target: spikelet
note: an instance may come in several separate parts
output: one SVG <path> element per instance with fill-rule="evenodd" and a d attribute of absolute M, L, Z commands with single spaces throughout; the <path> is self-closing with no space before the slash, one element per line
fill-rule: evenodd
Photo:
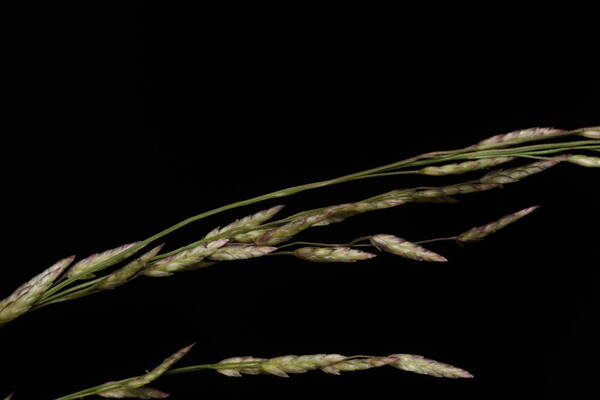
<path fill-rule="evenodd" d="M 370 237 L 370 242 L 379 249 L 402 257 L 420 261 L 441 262 L 447 261 L 444 257 L 424 248 L 419 245 L 393 235 L 385 234 L 378 234 Z"/>
<path fill-rule="evenodd" d="M 477 241 L 491 234 L 520 219 L 536 210 L 540 206 L 533 206 L 507 215 L 494 222 L 488 224 L 473 228 L 457 236 L 457 240 L 464 242 Z"/>
<path fill-rule="evenodd" d="M 140 273 L 146 266 L 150 259 L 157 255 L 164 246 L 161 244 L 153 249 L 132 261 L 123 267 L 113 272 L 107 276 L 97 284 L 96 288 L 101 290 L 112 289 L 128 282 Z"/>
<path fill-rule="evenodd" d="M 477 149 L 481 149 L 506 146 L 516 144 L 533 141 L 559 137 L 571 134 L 571 132 L 559 129 L 551 128 L 532 128 L 528 129 L 515 131 L 505 134 L 497 135 L 484 140 L 472 147 Z"/>
<path fill-rule="evenodd" d="M 274 245 L 288 240 L 295 235 L 314 225 L 327 219 L 335 212 L 335 208 L 328 208 L 328 209 L 301 217 L 279 227 L 267 230 L 255 240 L 255 243 L 259 245 Z"/>
<path fill-rule="evenodd" d="M 313 224 L 312 226 L 323 226 L 344 221 L 347 218 L 356 215 L 371 211 L 389 208 L 401 205 L 406 203 L 406 200 L 390 198 L 389 199 L 385 199 L 373 201 L 359 201 L 361 202 L 343 204 L 326 208 L 324 211 L 330 213 L 329 217 L 322 221 Z"/>
<path fill-rule="evenodd" d="M 226 368 L 218 369 L 217 372 L 230 377 L 241 377 L 243 374 L 256 375 L 261 373 L 261 367 L 257 365 L 249 365 L 241 367 L 231 368 L 233 369 Z M 234 357 L 225 359 L 219 362 L 219 364 L 240 363 L 244 363 L 253 362 L 258 363 L 268 360 L 264 358 L 256 358 L 254 357 L 246 356 L 244 357 Z"/>
<path fill-rule="evenodd" d="M 8 322 L 27 312 L 41 297 L 50 287 L 53 283 L 74 260 L 74 255 L 63 259 L 57 262 L 47 269 L 16 289 L 10 296 L 0 302 L 0 325 Z"/>
<path fill-rule="evenodd" d="M 584 137 L 594 139 L 600 139 L 600 125 L 596 127 L 584 128 L 579 134 Z"/>
<path fill-rule="evenodd" d="M 239 234 L 233 236 L 233 240 L 236 242 L 249 244 L 254 243 L 264 234 L 269 230 L 267 229 L 257 229 L 259 230 L 255 230 Z"/>
<path fill-rule="evenodd" d="M 100 393 L 99 392 L 99 396 L 106 398 L 114 398 L 155 399 L 161 399 L 169 397 L 169 394 L 153 388 L 147 387 L 141 387 L 139 388 L 129 388 L 113 390 L 108 392 Z"/>
<path fill-rule="evenodd" d="M 563 155 L 550 160 L 544 160 L 535 162 L 522 166 L 510 169 L 494 171 L 481 178 L 481 182 L 488 183 L 503 184 L 516 182 L 524 178 L 541 172 L 556 165 L 565 158 Z"/>
<path fill-rule="evenodd" d="M 81 278 L 89 278 L 95 276 L 91 273 L 86 273 L 89 271 L 95 272 L 109 267 L 121 261 L 135 253 L 139 249 L 131 249 L 140 243 L 140 241 L 123 245 L 116 248 L 99 253 L 93 254 L 77 262 L 68 272 L 68 277 L 72 277 L 79 274 L 83 274 Z M 98 265 L 113 257 L 117 257 L 109 263 L 94 271 L 93 271 Z"/>
<path fill-rule="evenodd" d="M 347 247 L 302 247 L 294 250 L 294 255 L 299 258 L 307 261 L 324 263 L 337 262 L 341 262 L 346 263 L 369 259 L 374 257 L 377 255 Z"/>
<path fill-rule="evenodd" d="M 201 244 L 195 247 L 156 261 L 149 264 L 142 272 L 143 275 L 154 277 L 163 277 L 172 275 L 175 272 L 184 271 L 206 266 L 202 261 L 205 257 L 210 256 L 229 241 L 229 239 L 223 238 Z"/>
<path fill-rule="evenodd" d="M 364 357 L 358 358 L 343 360 L 334 364 L 321 368 L 323 372 L 335 375 L 340 375 L 340 372 L 347 372 L 363 370 L 380 367 L 388 364 L 389 360 L 385 357 Z"/>
<path fill-rule="evenodd" d="M 209 238 L 226 232 L 238 229 L 247 228 L 251 228 L 257 226 L 270 219 L 280 211 L 284 207 L 283 205 L 279 205 L 268 209 L 260 211 L 256 213 L 235 221 L 222 228 L 217 228 L 207 234 L 205 238 Z"/>
<path fill-rule="evenodd" d="M 15 392 L 13 392 L 9 394 L 4 400 L 10 400 L 12 399 Z"/>
<path fill-rule="evenodd" d="M 147 384 L 157 379 L 188 353 L 194 345 L 193 344 L 182 349 L 165 359 L 162 363 L 152 370 L 143 375 L 131 379 L 121 385 L 120 387 L 99 393 L 100 396 L 110 398 L 125 398 L 125 395 L 135 398 L 164 398 L 168 396 L 165 392 L 162 397 L 136 397 L 131 394 L 137 394 L 138 396 L 147 395 L 154 395 L 158 396 L 162 392 L 146 387 Z M 106 384 L 115 383 L 113 382 L 109 382 Z M 142 390 L 135 390 L 137 389 L 144 389 Z"/>
<path fill-rule="evenodd" d="M 470 182 L 440 187 L 436 187 L 424 189 L 419 189 L 407 191 L 393 191 L 387 194 L 385 197 L 398 198 L 413 202 L 430 202 L 440 198 L 445 200 L 450 196 L 458 194 L 464 194 L 485 191 L 500 187 L 500 184 L 496 183 L 488 183 Z"/>
<path fill-rule="evenodd" d="M 495 166 L 514 160 L 514 157 L 497 157 L 493 158 L 489 158 L 481 159 L 459 163 L 448 164 L 440 166 L 429 166 L 420 170 L 420 174 L 438 176 L 454 174 L 460 174 L 483 169 Z"/>
<path fill-rule="evenodd" d="M 240 243 L 244 243 L 267 244 L 271 245 L 280 243 L 287 240 L 296 234 L 310 227 L 327 225 L 340 222 L 351 216 L 370 211 L 394 207 L 406 203 L 404 199 L 390 197 L 382 199 L 369 201 L 362 201 L 354 203 L 347 203 L 331 206 L 301 217 L 289 223 L 277 228 L 267 229 L 259 229 L 239 234 L 234 236 L 233 240 Z M 207 236 L 216 234 L 214 230 Z"/>
<path fill-rule="evenodd" d="M 209 256 L 209 259 L 219 261 L 224 261 L 246 259 L 264 256 L 278 249 L 276 247 L 268 246 L 256 246 L 245 244 L 230 244 L 219 249 Z"/>
<path fill-rule="evenodd" d="M 566 161 L 582 166 L 587 167 L 597 168 L 600 167 L 600 157 L 596 157 L 581 155 L 573 155 L 566 158 Z"/>
<path fill-rule="evenodd" d="M 403 354 L 394 354 L 387 357 L 390 359 L 394 359 L 397 361 L 390 362 L 388 365 L 407 371 L 438 377 L 451 378 L 474 378 L 471 374 L 465 370 L 450 365 L 425 358 L 419 355 Z"/>
<path fill-rule="evenodd" d="M 338 354 L 315 354 L 302 356 L 292 355 L 282 356 L 269 359 L 248 357 L 236 357 L 223 360 L 218 364 L 224 364 L 224 368 L 218 368 L 217 372 L 227 376 L 239 377 L 243 374 L 266 374 L 284 377 L 288 377 L 289 373 L 296 374 L 318 369 L 326 373 L 338 375 L 342 372 L 346 372 L 370 369 L 389 365 L 399 369 L 438 377 L 457 378 L 472 378 L 471 374 L 466 371 L 450 365 L 427 359 L 421 356 L 404 354 L 396 354 L 382 357 L 376 356 L 358 356 L 348 357 Z M 253 364 L 235 367 L 229 364 L 253 362 Z"/>

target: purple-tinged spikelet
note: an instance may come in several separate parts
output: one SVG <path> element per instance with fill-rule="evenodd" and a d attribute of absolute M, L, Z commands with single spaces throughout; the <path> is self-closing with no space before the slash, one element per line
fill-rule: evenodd
<path fill-rule="evenodd" d="M 504 134 L 494 136 L 480 142 L 473 147 L 478 149 L 482 149 L 505 146 L 522 143 L 530 141 L 540 140 L 564 136 L 570 134 L 570 132 L 564 130 L 552 128 L 531 128 L 529 129 L 519 130 Z"/>
<path fill-rule="evenodd" d="M 346 247 L 302 247 L 297 249 L 293 252 L 296 257 L 307 261 L 324 263 L 339 262 L 347 263 L 352 262 L 369 259 L 377 256 L 374 254 Z"/>
<path fill-rule="evenodd" d="M 516 182 L 526 177 L 543 172 L 543 171 L 556 165 L 566 158 L 563 156 L 558 156 L 553 159 L 534 162 L 526 165 L 510 169 L 494 171 L 481 178 L 481 182 L 488 183 L 503 184 Z"/>
<path fill-rule="evenodd" d="M 367 212 L 394 207 L 407 203 L 406 200 L 390 198 L 389 199 L 385 199 L 369 201 L 362 201 L 353 203 L 349 203 L 328 207 L 323 211 L 329 213 L 329 217 L 312 225 L 313 226 L 323 226 L 344 221 L 346 218 Z"/>
<path fill-rule="evenodd" d="M 113 265 L 121 261 L 135 253 L 139 249 L 131 249 L 140 243 L 140 241 L 123 245 L 116 248 L 99 253 L 93 254 L 77 262 L 68 272 L 68 276 L 71 277 L 82 273 L 85 278 L 93 277 L 93 273 L 86 273 L 89 271 L 96 272 Z M 100 264 L 114 257 L 116 258 L 99 269 L 94 269 Z"/>
<path fill-rule="evenodd" d="M 308 215 L 301 217 L 279 227 L 267 230 L 261 236 L 256 239 L 255 243 L 258 245 L 274 245 L 288 240 L 295 235 L 303 231 L 316 224 L 325 220 L 335 212 L 335 209 L 330 208 L 318 213 Z"/>
<path fill-rule="evenodd" d="M 280 211 L 284 207 L 283 205 L 279 205 L 265 210 L 263 210 L 235 221 L 222 228 L 217 228 L 207 234 L 205 238 L 209 238 L 219 234 L 238 229 L 247 228 L 251 228 L 257 226 L 270 219 Z"/>
<path fill-rule="evenodd" d="M 442 256 L 424 248 L 421 246 L 390 234 L 378 234 L 370 237 L 370 242 L 379 249 L 403 257 L 419 261 L 442 262 L 448 261 Z"/>
<path fill-rule="evenodd" d="M 443 363 L 425 358 L 419 355 L 403 354 L 395 354 L 388 356 L 388 358 L 397 360 L 388 363 L 390 366 L 407 371 L 438 377 L 451 378 L 474 378 L 471 374 L 465 370 Z"/>
<path fill-rule="evenodd" d="M 463 242 L 476 241 L 482 239 L 487 236 L 522 218 L 536 210 L 540 206 L 533 206 L 505 216 L 494 222 L 473 228 L 457 236 L 457 240 Z"/>
<path fill-rule="evenodd" d="M 198 263 L 203 263 L 204 258 L 209 256 L 228 243 L 229 239 L 223 238 L 201 244 L 195 247 L 150 263 L 142 272 L 143 275 L 154 277 L 163 277 L 172 275 L 175 272 L 184 271 L 198 268 Z"/>
<path fill-rule="evenodd" d="M 123 267 L 111 273 L 98 283 L 96 287 L 98 289 L 112 289 L 126 283 L 137 276 L 146 266 L 150 259 L 157 255 L 163 247 L 162 244 L 153 249 L 132 261 Z"/>
<path fill-rule="evenodd" d="M 43 295 L 50 287 L 53 283 L 74 260 L 74 256 L 63 259 L 57 262 L 47 269 L 16 289 L 10 296 L 0 302 L 0 325 L 8 322 L 27 312 Z"/>

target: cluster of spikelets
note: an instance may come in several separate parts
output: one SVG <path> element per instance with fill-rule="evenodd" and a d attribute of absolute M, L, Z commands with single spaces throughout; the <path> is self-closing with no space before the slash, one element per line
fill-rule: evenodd
<path fill-rule="evenodd" d="M 491 190 L 541 172 L 562 162 L 568 162 L 587 167 L 600 167 L 600 158 L 581 154 L 560 154 L 507 169 L 494 170 L 477 179 L 447 186 L 395 190 L 352 203 L 345 203 L 302 212 L 280 220 L 267 223 L 284 208 L 279 205 L 242 218 L 221 228 L 216 228 L 197 242 L 166 254 L 160 254 L 163 245 L 157 246 L 123 266 L 99 278 L 95 274 L 129 258 L 146 246 L 150 241 L 138 241 L 86 257 L 72 265 L 74 256 L 61 260 L 17 289 L 14 293 L 0 302 L 0 325 L 5 324 L 32 309 L 50 304 L 74 299 L 120 286 L 139 276 L 165 277 L 177 272 L 199 269 L 222 262 L 267 256 L 273 254 L 293 256 L 311 262 L 354 262 L 373 258 L 375 254 L 354 248 L 369 246 L 358 242 L 368 242 L 373 248 L 413 260 L 443 263 L 446 259 L 414 242 L 388 234 L 377 234 L 361 238 L 344 245 L 322 244 L 285 251 L 281 249 L 294 244 L 283 244 L 309 228 L 338 223 L 350 217 L 367 212 L 395 207 L 412 202 L 456 202 L 453 196 Z M 535 128 L 494 136 L 464 150 L 473 151 L 489 150 L 530 141 L 566 136 L 574 132 L 550 128 Z M 515 156 L 491 156 L 461 162 L 430 166 L 413 171 L 417 174 L 438 176 L 460 174 L 498 166 L 516 160 Z M 536 207 L 530 207 L 480 227 L 474 228 L 450 238 L 460 242 L 479 240 L 530 213 Z M 592 139 L 600 139 L 599 128 L 586 128 L 575 132 L 579 135 Z M 86 281 L 79 285 L 67 287 L 79 281 Z"/>
<path fill-rule="evenodd" d="M 429 153 L 396 163 L 327 181 L 285 189 L 213 210 L 188 219 L 147 239 L 88 256 L 74 263 L 74 256 L 62 259 L 18 288 L 8 297 L 0 302 L 0 326 L 30 311 L 50 304 L 74 299 L 116 288 L 140 276 L 160 278 L 225 262 L 274 255 L 292 256 L 306 261 L 322 263 L 345 263 L 367 260 L 377 255 L 362 248 L 368 247 L 408 259 L 429 262 L 445 262 L 446 258 L 422 246 L 426 241 L 453 240 L 464 243 L 480 240 L 533 212 L 537 205 L 507 215 L 493 222 L 472 228 L 451 237 L 414 242 L 385 232 L 362 237 L 345 244 L 287 242 L 307 229 L 341 222 L 350 217 L 368 212 L 390 208 L 413 202 L 456 202 L 454 196 L 492 190 L 542 172 L 560 163 L 566 162 L 586 167 L 600 167 L 600 158 L 584 154 L 559 154 L 564 151 L 579 150 L 600 151 L 600 127 L 567 131 L 551 128 L 533 128 L 495 136 L 461 150 Z M 363 200 L 304 211 L 276 221 L 271 221 L 284 207 L 279 205 L 239 219 L 221 228 L 214 229 L 199 241 L 166 253 L 161 253 L 163 245 L 159 245 L 140 255 L 135 255 L 153 241 L 191 222 L 230 208 L 286 196 L 306 190 L 358 179 L 389 175 L 410 174 L 437 176 L 463 174 L 491 168 L 513 162 L 522 158 L 534 158 L 538 160 L 514 167 L 494 170 L 477 179 L 445 186 L 432 186 L 389 191 Z M 180 373 L 198 369 L 214 369 L 230 377 L 245 374 L 269 374 L 281 376 L 318 369 L 330 374 L 386 366 L 439 377 L 472 377 L 466 371 L 416 355 L 400 354 L 379 357 L 365 356 L 346 357 L 338 354 L 294 355 L 266 359 L 249 357 L 230 358 L 219 363 L 173 370 L 171 366 L 192 348 L 187 347 L 167 359 L 158 367 L 144 375 L 98 386 L 61 398 L 67 400 L 97 394 L 111 398 L 163 398 L 168 395 L 146 385 L 165 373 Z M 589 141 L 509 148 L 529 142 L 570 136 L 577 135 L 593 140 Z M 114 268 L 100 277 L 95 275 L 122 262 L 126 265 Z M 421 168 L 407 171 L 401 169 L 416 166 Z"/>
<path fill-rule="evenodd" d="M 253 375 L 261 374 L 288 377 L 288 374 L 297 374 L 315 370 L 319 370 L 329 374 L 338 375 L 343 372 L 359 371 L 386 366 L 390 366 L 401 370 L 443 378 L 473 378 L 470 373 L 462 369 L 417 355 L 407 354 L 394 354 L 386 356 L 346 356 L 338 354 L 290 355 L 271 358 L 241 357 L 228 358 L 213 364 L 194 365 L 177 369 L 171 369 L 174 364 L 185 356 L 192 349 L 193 344 L 180 350 L 167 358 L 157 367 L 142 375 L 118 381 L 113 381 L 58 399 L 65 400 L 95 395 L 107 398 L 138 398 L 142 399 L 165 398 L 170 395 L 147 385 L 156 380 L 163 375 L 175 374 L 208 369 L 214 370 L 221 374 L 231 377 L 240 377 L 244 374 Z"/>

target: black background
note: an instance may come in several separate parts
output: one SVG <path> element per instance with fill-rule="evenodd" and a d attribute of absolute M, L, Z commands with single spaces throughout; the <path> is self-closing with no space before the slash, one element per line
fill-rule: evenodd
<path fill-rule="evenodd" d="M 143 238 L 198 212 L 274 190 L 361 170 L 429 151 L 463 147 L 492 135 L 534 126 L 569 128 L 598 125 L 598 79 L 587 49 L 575 50 L 570 40 L 535 31 L 511 41 L 500 26 L 491 37 L 482 37 L 480 27 L 440 26 L 430 18 L 409 27 L 410 13 L 394 21 L 386 10 L 356 15 L 311 13 L 313 18 L 294 18 L 295 13 L 236 9 L 223 12 L 132 4 L 126 7 L 55 5 L 15 12 L 5 50 L 6 137 L 3 145 L 4 237 L 0 298 L 56 260 L 74 253 L 83 256 Z M 209 371 L 161 378 L 154 386 L 172 393 L 172 398 L 286 398 L 360 396 L 380 398 L 410 396 L 473 399 L 531 394 L 540 397 L 582 390 L 593 374 L 583 366 L 592 348 L 592 297 L 597 289 L 598 171 L 562 164 L 545 173 L 495 191 L 463 196 L 461 204 L 415 204 L 359 216 L 340 224 L 307 231 L 301 238 L 339 243 L 371 233 L 391 233 L 414 241 L 450 235 L 531 205 L 543 206 L 535 214 L 486 240 L 462 248 L 450 242 L 429 245 L 451 261 L 445 264 L 415 263 L 385 254 L 363 263 L 321 265 L 280 257 L 242 261 L 163 279 L 142 278 L 112 292 L 49 307 L 16 320 L 2 329 L 0 395 L 17 389 L 17 399 L 49 399 L 107 381 L 142 373 L 176 350 L 195 341 L 197 346 L 179 365 L 203 364 L 236 355 L 269 356 L 320 353 L 365 354 L 415 353 L 462 367 L 476 375 L 473 380 L 445 380 L 384 368 L 335 376 L 314 372 L 285 379 L 265 375 L 232 379 Z M 168 250 L 194 241 L 214 227 L 275 204 L 286 204 L 285 215 L 309 208 L 355 200 L 400 187 L 447 183 L 453 179 L 399 177 L 355 182 L 235 210 L 189 225 L 166 239 Z"/>

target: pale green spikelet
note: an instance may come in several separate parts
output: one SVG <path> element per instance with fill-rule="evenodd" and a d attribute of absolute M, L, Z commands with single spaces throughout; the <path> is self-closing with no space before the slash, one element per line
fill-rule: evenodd
<path fill-rule="evenodd" d="M 378 234 L 370 237 L 370 242 L 379 249 L 403 257 L 419 261 L 442 262 L 448 261 L 444 257 L 431 251 L 426 249 L 419 245 L 389 234 Z"/>
<path fill-rule="evenodd" d="M 126 244 L 113 249 L 98 253 L 93 254 L 77 262 L 68 272 L 68 277 L 72 277 L 79 274 L 86 278 L 94 277 L 93 273 L 86 273 L 90 271 L 96 272 L 109 267 L 121 261 L 135 253 L 138 249 L 133 248 L 141 242 L 133 242 L 135 243 Z M 104 265 L 99 269 L 94 269 L 100 264 L 114 257 L 116 257 L 111 262 Z"/>
<path fill-rule="evenodd" d="M 582 166 L 587 167 L 597 168 L 600 167 L 600 157 L 596 157 L 583 155 L 573 155 L 566 158 L 566 161 Z"/>
<path fill-rule="evenodd" d="M 264 222 L 270 219 L 280 211 L 284 206 L 282 205 L 278 205 L 265 210 L 263 210 L 235 221 L 222 228 L 217 228 L 207 234 L 205 238 L 209 238 L 229 231 L 246 228 L 250 228 L 261 225 Z"/>
<path fill-rule="evenodd" d="M 278 249 L 276 247 L 268 246 L 257 246 L 246 244 L 230 244 L 219 249 L 209 256 L 208 258 L 212 260 L 220 261 L 239 260 L 264 256 Z"/>
<path fill-rule="evenodd" d="M 510 224 L 515 222 L 539 208 L 539 206 L 533 206 L 507 215 L 494 222 L 473 228 L 457 236 L 456 239 L 462 242 L 477 241 L 501 229 Z"/>
<path fill-rule="evenodd" d="M 230 368 L 225 368 L 217 369 L 218 373 L 231 377 L 241 377 L 243 374 L 256 375 L 261 373 L 261 369 L 259 363 L 268 360 L 264 358 L 256 358 L 254 357 L 246 356 L 244 357 L 234 357 L 225 359 L 219 362 L 219 364 L 225 364 L 248 363 L 257 363 L 252 365 L 247 365 L 240 367 Z"/>
<path fill-rule="evenodd" d="M 366 252 L 350 248 L 351 247 L 301 247 L 293 251 L 294 255 L 299 258 L 307 261 L 324 263 L 337 262 L 341 262 L 346 263 L 369 259 L 374 257 L 377 255 Z"/>
<path fill-rule="evenodd" d="M 565 159 L 564 156 L 558 156 L 553 159 L 538 161 L 522 166 L 510 169 L 494 171 L 481 178 L 481 182 L 488 183 L 503 184 L 516 182 L 526 177 L 543 172 L 543 171 L 556 165 Z"/>
<path fill-rule="evenodd" d="M 396 359 L 388 364 L 389 365 L 402 370 L 438 377 L 451 378 L 474 378 L 471 374 L 465 370 L 443 363 L 425 358 L 419 355 L 403 354 L 394 354 L 387 357 L 390 359 Z"/>
<path fill-rule="evenodd" d="M 497 135 L 484 140 L 472 147 L 478 149 L 483 149 L 506 146 L 516 144 L 532 141 L 559 137 L 571 134 L 571 132 L 559 129 L 551 128 L 541 128 L 538 127 L 514 131 L 509 133 Z"/>
<path fill-rule="evenodd" d="M 429 166 L 420 170 L 420 174 L 438 176 L 464 173 L 483 169 L 495 166 L 514 160 L 514 157 L 497 157 L 493 158 L 487 158 L 459 163 L 448 164 L 440 166 Z"/>
<path fill-rule="evenodd" d="M 229 239 L 223 238 L 200 244 L 195 247 L 150 263 L 142 272 L 143 275 L 154 277 L 163 277 L 172 275 L 175 272 L 186 271 L 192 269 L 196 269 L 207 265 L 202 264 L 203 259 L 209 256 L 228 243 Z"/>
<path fill-rule="evenodd" d="M 596 127 L 584 128 L 579 134 L 584 137 L 592 139 L 600 139 L 600 125 Z"/>
<path fill-rule="evenodd" d="M 123 267 L 113 272 L 97 284 L 96 288 L 101 290 L 112 289 L 128 282 L 140 273 L 146 266 L 150 259 L 157 255 L 164 246 L 161 244 L 153 249 L 132 261 Z"/>
<path fill-rule="evenodd" d="M 0 325 L 8 322 L 16 318 L 30 310 L 49 288 L 53 283 L 74 260 L 74 255 L 63 259 L 57 262 L 47 269 L 16 289 L 10 296 L 0 302 Z"/>
<path fill-rule="evenodd" d="M 97 394 L 100 396 L 106 398 L 114 398 L 155 399 L 159 399 L 168 398 L 169 394 L 153 388 L 147 387 L 140 387 L 138 388 L 127 388 L 114 390 Z"/>

